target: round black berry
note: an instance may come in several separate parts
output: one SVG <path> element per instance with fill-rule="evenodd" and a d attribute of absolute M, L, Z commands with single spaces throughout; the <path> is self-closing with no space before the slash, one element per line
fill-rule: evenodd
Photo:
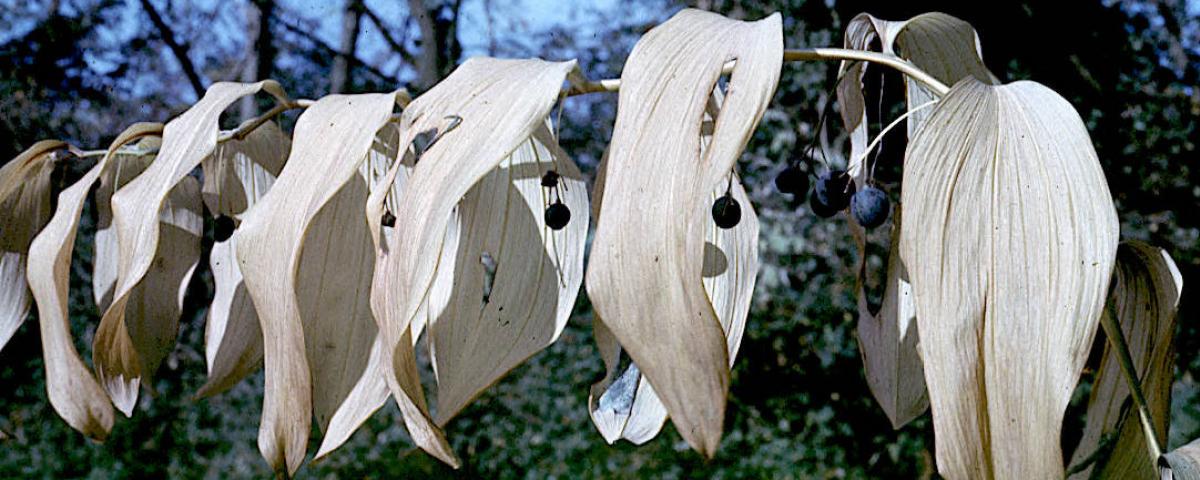
<path fill-rule="evenodd" d="M 717 226 L 723 229 L 729 229 L 737 226 L 740 221 L 741 215 L 740 205 L 728 192 L 715 201 L 712 208 L 712 216 L 714 221 Z"/>
<path fill-rule="evenodd" d="M 822 204 L 839 212 L 849 206 L 850 200 L 856 190 L 854 182 L 846 172 L 841 170 L 834 170 L 823 175 L 819 178 L 815 188 L 816 196 Z"/>
<path fill-rule="evenodd" d="M 545 210 L 544 217 L 545 224 L 553 230 L 562 230 L 569 222 L 571 215 L 569 208 L 559 200 L 552 204 Z"/>
<path fill-rule="evenodd" d="M 851 204 L 851 213 L 860 225 L 867 228 L 873 228 L 882 225 L 887 219 L 890 209 L 890 202 L 886 193 L 876 187 L 868 186 L 853 196 Z"/>
<path fill-rule="evenodd" d="M 809 202 L 811 211 L 816 215 L 822 218 L 828 218 L 837 214 L 839 210 L 831 207 L 822 202 L 818 195 L 817 190 L 814 189 L 810 195 Z"/>
<path fill-rule="evenodd" d="M 381 219 L 381 225 L 388 227 L 395 227 L 396 218 L 394 214 L 389 211 L 385 211 Z"/>
<path fill-rule="evenodd" d="M 225 215 L 220 215 L 215 218 L 214 225 L 214 240 L 217 242 L 223 242 L 229 239 L 232 235 L 236 227 L 234 220 L 230 217 Z"/>
<path fill-rule="evenodd" d="M 542 176 L 541 181 L 541 186 L 549 188 L 557 186 L 560 176 L 557 172 L 553 170 L 549 170 Z"/>
<path fill-rule="evenodd" d="M 778 175 L 775 180 L 775 184 L 778 190 L 783 193 L 795 195 L 802 201 L 806 195 L 809 188 L 809 179 L 806 173 L 801 171 L 798 167 L 793 166 L 789 166 Z"/>

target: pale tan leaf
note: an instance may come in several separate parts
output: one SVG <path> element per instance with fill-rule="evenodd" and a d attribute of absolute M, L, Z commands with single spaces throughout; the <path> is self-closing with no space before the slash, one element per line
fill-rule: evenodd
<path fill-rule="evenodd" d="M 363 216 L 368 190 L 361 177 L 355 175 L 311 218 L 303 243 L 297 271 L 295 288 L 305 335 L 305 346 L 313 383 L 313 409 L 320 428 L 325 431 L 331 417 L 358 380 L 366 366 L 369 350 L 378 330 L 370 309 L 370 289 L 374 266 L 375 252 Z"/>
<path fill-rule="evenodd" d="M 97 213 L 97 221 L 93 252 L 92 289 L 94 298 L 99 311 L 105 311 L 111 304 L 118 274 L 117 260 L 119 255 L 116 233 L 112 220 L 111 198 L 115 192 L 142 173 L 154 159 L 154 155 L 127 155 L 115 154 L 109 161 L 113 166 L 104 169 L 100 174 L 94 196 Z M 157 136 L 143 138 L 137 145 L 139 149 L 158 149 L 161 145 L 161 138 Z"/>
<path fill-rule="evenodd" d="M 892 21 L 882 20 L 865 13 L 855 16 L 847 26 L 844 44 L 847 49 L 869 50 L 874 40 L 878 40 L 883 53 L 895 54 L 907 60 L 947 85 L 952 85 L 968 75 L 985 83 L 998 84 L 996 79 L 983 63 L 978 35 L 969 23 L 944 13 L 934 12 L 920 15 L 904 21 Z M 863 80 L 866 66 L 864 62 L 843 62 L 840 68 L 841 79 L 837 88 L 839 107 L 843 122 L 850 138 L 849 171 L 861 189 L 868 173 L 863 162 L 869 138 L 866 106 L 863 91 Z M 926 85 L 905 76 L 907 108 L 911 110 L 937 98 Z M 914 112 L 906 121 L 910 138 L 931 111 L 924 109 Z"/>
<path fill-rule="evenodd" d="M 294 130 L 294 142 L 287 164 L 269 192 L 244 217 L 242 225 L 235 231 L 236 251 L 246 287 L 253 298 L 264 338 L 265 386 L 262 420 L 259 431 L 259 449 L 274 469 L 294 473 L 304 458 L 314 408 L 323 427 L 363 373 L 376 328 L 367 302 L 374 260 L 373 246 L 362 217 L 367 194 L 366 182 L 357 173 L 378 132 L 388 121 L 401 94 L 390 94 L 333 95 L 322 98 L 301 115 Z"/>
<path fill-rule="evenodd" d="M 1114 282 L 1107 307 L 1116 317 L 1121 327 L 1155 426 L 1159 445 L 1166 445 L 1170 412 L 1170 390 L 1174 375 L 1174 349 L 1175 317 L 1182 290 L 1182 277 L 1175 263 L 1165 251 L 1140 241 L 1126 241 L 1118 248 Z M 1077 464 L 1095 453 L 1104 438 L 1115 435 L 1115 443 L 1103 452 L 1099 461 L 1070 477 L 1082 479 L 1091 478 L 1094 468 L 1100 468 L 1100 478 L 1113 479 L 1136 478 L 1153 478 L 1156 472 L 1156 461 L 1149 453 L 1142 428 L 1138 420 L 1136 407 L 1122 408 L 1130 401 L 1130 392 L 1111 344 L 1106 344 L 1098 372 L 1093 384 L 1087 412 L 1087 422 L 1070 464 Z"/>
<path fill-rule="evenodd" d="M 210 267 L 212 271 L 215 287 L 214 297 L 206 317 L 205 336 L 205 349 L 208 379 L 195 395 L 200 398 L 222 393 L 262 366 L 263 342 L 261 329 L 253 301 L 245 287 L 236 259 L 236 241 L 232 238 L 224 242 L 214 242 L 210 254 Z"/>
<path fill-rule="evenodd" d="M 6 345 L 27 317 L 31 304 L 26 279 L 26 259 L 30 242 L 50 219 L 51 175 L 58 157 L 56 153 L 69 146 L 62 141 L 46 140 L 38 142 L 0 168 L 0 351 Z"/>
<path fill-rule="evenodd" d="M 1158 472 L 1162 480 L 1200 480 L 1200 440 L 1193 441 L 1170 452 L 1164 454 L 1158 462 Z"/>
<path fill-rule="evenodd" d="M 46 374 L 47 393 L 52 407 L 72 427 L 91 438 L 101 440 L 107 436 L 113 425 L 114 417 L 107 395 L 75 350 L 70 330 L 68 311 L 69 272 L 80 214 L 89 191 L 110 164 L 115 150 L 137 138 L 161 134 L 162 124 L 139 124 L 127 128 L 114 142 L 104 158 L 78 181 L 59 195 L 57 210 L 45 229 L 33 240 L 29 251 L 34 261 L 29 263 L 28 281 L 38 307 L 38 315 Z"/>
<path fill-rule="evenodd" d="M 270 188 L 282 169 L 290 151 L 290 140 L 275 122 L 268 122 L 252 130 L 243 140 L 232 140 L 219 144 L 211 155 L 203 159 L 201 163 L 204 173 L 203 196 L 206 207 L 215 215 L 238 216 L 254 205 Z"/>
<path fill-rule="evenodd" d="M 261 366 L 263 353 L 261 328 L 252 300 L 243 283 L 241 271 L 236 262 L 236 244 L 231 238 L 221 242 L 215 242 L 210 253 L 210 265 L 214 276 L 215 294 L 206 317 L 205 338 L 208 379 L 196 394 L 200 397 L 214 395 L 226 390 Z M 237 218 L 254 205 L 271 187 L 282 168 L 290 149 L 290 139 L 273 121 L 252 130 L 243 140 L 233 140 L 220 144 L 213 154 L 203 160 L 204 176 L 203 197 L 208 210 L 214 214 Z"/>
<path fill-rule="evenodd" d="M 390 394 L 385 378 L 385 370 L 389 371 L 382 336 L 374 328 L 375 333 L 365 367 L 349 392 L 333 412 L 325 429 L 321 444 L 315 458 L 322 458 L 343 444 L 365 420 L 385 404 Z M 398 151 L 399 131 L 394 123 L 389 123 L 378 132 L 364 162 L 359 166 L 359 174 L 366 182 L 371 191 L 377 191 L 385 197 L 388 211 L 396 211 L 400 208 L 396 201 L 406 182 L 413 165 L 414 158 L 410 150 L 402 159 L 403 164 L 397 167 L 398 171 L 390 190 L 381 186 L 387 181 L 389 170 L 401 156 Z M 382 227 L 387 236 L 392 235 L 392 227 Z"/>
<path fill-rule="evenodd" d="M 871 312 L 865 288 L 866 266 L 866 235 L 863 228 L 852 222 L 850 226 L 857 244 L 859 255 L 856 284 L 858 319 L 856 334 L 868 385 L 873 396 L 880 405 L 896 430 L 900 428 L 924 412 L 929 405 L 919 347 L 918 325 L 912 288 L 898 248 L 901 230 L 901 212 L 898 206 L 894 211 L 884 291 L 879 311 Z"/>
<path fill-rule="evenodd" d="M 414 169 L 398 202 L 403 208 L 396 212 L 396 233 L 380 245 L 371 303 L 388 349 L 390 373 L 386 375 L 392 395 L 396 398 L 415 444 L 443 461 L 456 466 L 459 462 L 439 429 L 430 418 L 418 376 L 412 343 L 414 319 L 423 312 L 437 274 L 439 259 L 453 209 L 474 184 L 487 175 L 543 125 L 574 62 L 551 63 L 538 60 L 502 60 L 473 57 L 455 70 L 451 75 L 408 106 L 401 119 L 400 149 L 407 150 L 417 135 L 434 129 L 444 136 L 426 150 Z M 379 218 L 383 208 L 382 190 L 372 193 L 368 217 L 375 240 L 380 241 Z M 398 166 L 394 166 L 388 177 L 396 177 Z"/>
<path fill-rule="evenodd" d="M 583 255 L 588 226 L 588 203 L 586 186 L 578 168 L 559 146 L 547 125 L 540 128 L 468 192 L 456 207 L 453 222 L 457 224 L 458 240 L 443 245 L 438 271 L 449 270 L 456 281 L 444 282 L 450 305 L 429 323 L 428 329 L 437 382 L 437 424 L 442 425 L 460 411 L 468 402 L 518 364 L 555 341 L 566 325 L 583 279 Z M 575 215 L 564 229 L 555 231 L 545 225 L 542 212 L 558 197 Z M 542 175 L 552 169 L 561 176 L 556 195 L 541 185 Z"/>
<path fill-rule="evenodd" d="M 608 154 L 604 192 L 587 278 L 587 288 L 597 312 L 659 394 L 679 432 L 692 447 L 706 456 L 713 456 L 720 440 L 729 381 L 728 341 L 703 285 L 705 230 L 711 226 L 712 190 L 728 181 L 731 169 L 765 110 L 778 81 L 783 53 L 780 18 L 777 14 L 758 22 L 742 22 L 695 10 L 685 10 L 641 38 L 623 69 L 617 122 Z M 701 130 L 705 109 L 725 62 L 736 59 L 726 97 L 704 156 L 700 154 Z"/>
<path fill-rule="evenodd" d="M 26 279 L 26 255 L 19 253 L 0 250 L 0 350 L 11 339 L 28 315 L 31 305 Z"/>
<path fill-rule="evenodd" d="M 0 251 L 26 253 L 32 240 L 50 219 L 51 194 L 50 185 L 51 174 L 60 157 L 57 153 L 69 148 L 66 143 L 55 140 L 44 140 L 36 143 L 0 168 L 0 234 Z"/>
<path fill-rule="evenodd" d="M 103 351 L 107 358 L 122 358 L 122 362 L 130 362 L 142 374 L 135 382 L 112 382 L 106 386 L 116 406 L 128 417 L 136 403 L 138 384 L 144 384 L 151 389 L 153 376 L 161 362 L 174 347 L 186 287 L 199 261 L 200 253 L 200 239 L 203 229 L 199 181 L 192 177 L 185 177 L 169 193 L 160 213 L 160 232 L 157 250 L 143 280 L 125 294 L 123 314 L 115 321 L 99 323 L 93 343 L 93 359 L 95 363 L 98 351 Z M 118 159 L 110 169 L 126 163 Z"/>
<path fill-rule="evenodd" d="M 723 230 L 710 223 L 705 231 L 704 259 L 702 268 L 703 284 L 727 340 L 727 349 L 731 368 L 735 359 L 743 333 L 758 269 L 757 243 L 759 227 L 758 218 L 739 180 L 728 184 L 718 184 L 711 194 L 710 203 L 725 193 L 727 187 L 739 204 L 745 206 L 745 214 L 741 222 L 732 229 Z M 594 423 L 610 444 L 623 437 L 636 444 L 643 444 L 656 436 L 667 419 L 667 411 L 650 384 L 622 350 L 613 335 L 597 315 L 594 319 L 595 337 L 607 370 L 606 377 L 592 387 L 589 397 L 589 410 Z M 707 108 L 701 131 L 701 156 L 707 150 L 724 96 L 719 88 L 715 88 Z M 597 179 L 597 195 L 602 194 L 603 164 Z"/>
<path fill-rule="evenodd" d="M 170 246 L 160 248 L 160 222 L 167 203 L 169 194 L 217 146 L 219 117 L 222 111 L 239 98 L 265 90 L 281 102 L 287 101 L 278 83 L 271 80 L 250 84 L 220 82 L 212 85 L 201 100 L 165 126 L 160 151 L 155 161 L 141 174 L 113 194 L 111 204 L 119 247 L 117 251 L 117 281 L 112 301 L 102 317 L 93 348 L 93 363 L 98 376 L 118 408 L 128 415 L 135 404 L 142 378 L 151 373 L 135 353 L 133 341 L 126 333 L 134 334 L 125 324 L 126 308 L 131 299 L 131 294 L 146 278 L 156 260 L 171 252 Z"/>
<path fill-rule="evenodd" d="M 333 413 L 325 430 L 324 436 L 315 458 L 321 459 L 339 447 L 375 412 L 385 404 L 390 395 L 386 376 L 388 370 L 387 366 L 384 341 L 382 335 L 376 334 L 371 345 L 366 366 L 351 390 Z"/>
<path fill-rule="evenodd" d="M 58 212 L 47 227 L 35 240 L 31 247 L 32 259 L 28 266 L 29 285 L 38 306 L 38 315 L 46 375 L 47 394 L 52 407 L 73 428 L 92 439 L 104 440 L 112 428 L 114 417 L 108 396 L 83 362 L 75 348 L 70 330 L 68 311 L 68 293 L 70 264 L 79 216 L 88 192 L 103 167 L 101 162 L 76 183 L 60 193 Z"/>
<path fill-rule="evenodd" d="M 1107 184 L 1083 122 L 1068 102 L 1047 88 L 1029 81 L 990 87 L 970 77 L 960 82 L 944 97 L 909 145 L 903 177 L 904 224 L 901 230 L 900 253 L 913 285 L 925 374 L 933 415 L 939 473 L 948 478 L 1061 478 L 1064 474 L 1060 435 L 1063 416 L 1092 344 L 1116 252 L 1119 226 Z"/>
<path fill-rule="evenodd" d="M 589 409 L 593 422 L 610 445 L 620 437 L 640 445 L 656 437 L 668 416 L 664 405 L 636 364 L 631 362 L 602 320 L 598 316 L 593 319 L 596 341 L 606 364 L 607 374 L 602 381 L 594 385 L 589 396 Z M 733 229 L 722 230 L 713 225 L 707 230 L 703 268 L 704 286 L 727 339 L 728 354 L 732 368 L 739 347 L 752 295 L 758 263 L 757 246 L 759 221 L 752 208 L 747 208 L 741 223 Z M 732 193 L 741 205 L 751 206 L 750 201 L 739 182 L 734 182 Z M 724 193 L 725 186 L 721 185 L 713 193 L 713 200 Z"/>
<path fill-rule="evenodd" d="M 871 312 L 866 302 L 865 280 L 866 238 L 862 228 L 852 223 L 850 227 L 855 235 L 858 248 L 857 287 L 859 318 L 857 333 L 867 379 L 872 393 L 895 428 L 899 428 L 921 414 L 929 405 L 918 347 L 919 341 L 911 288 L 897 248 L 900 207 L 896 207 L 883 302 L 880 312 Z M 978 38 L 973 28 L 966 22 L 942 13 L 926 13 L 901 22 L 882 20 L 864 13 L 851 20 L 846 28 L 845 48 L 869 50 L 877 40 L 880 51 L 897 55 L 908 60 L 946 84 L 953 84 L 969 75 L 985 83 L 997 83 L 996 78 L 983 66 Z M 862 62 L 843 62 L 840 69 L 841 78 L 837 88 L 839 108 L 850 142 L 847 168 L 861 190 L 870 176 L 866 163 L 870 135 L 863 89 L 866 64 Z M 932 110 L 927 106 L 935 97 L 926 85 L 905 77 L 907 106 L 909 113 L 906 122 L 910 138 Z"/>
<path fill-rule="evenodd" d="M 200 252 L 200 239 L 203 229 L 199 181 L 192 177 L 185 177 L 168 195 L 161 212 L 159 246 L 151 266 L 144 278 L 128 295 L 124 324 L 138 354 L 147 387 L 152 385 L 150 381 L 161 362 L 174 348 L 186 287 L 199 262 Z"/>

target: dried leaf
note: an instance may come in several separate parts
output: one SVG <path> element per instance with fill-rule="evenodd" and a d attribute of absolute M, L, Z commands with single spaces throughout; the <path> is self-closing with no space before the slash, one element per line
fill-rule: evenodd
<path fill-rule="evenodd" d="M 200 184 L 195 178 L 186 177 L 171 190 L 160 214 L 160 232 L 159 245 L 144 279 L 125 295 L 125 314 L 117 321 L 99 324 L 93 344 L 93 358 L 95 362 L 97 350 L 105 349 L 106 353 L 118 352 L 126 361 L 133 362 L 146 380 L 145 384 L 151 387 L 153 374 L 174 346 L 186 288 L 199 261 L 203 224 L 200 199 Z M 139 157 L 116 155 L 104 175 L 111 171 L 136 177 L 154 157 Z M 109 385 L 124 393 L 118 396 L 110 390 L 114 403 L 127 416 L 131 415 L 137 396 L 136 388 L 127 391 L 120 388 L 125 383 Z M 101 264 L 111 266 L 120 249 L 112 250 L 113 243 L 98 244 L 95 254 L 98 272 Z"/>
<path fill-rule="evenodd" d="M 15 252 L 0 251 L 0 350 L 9 341 L 28 315 L 31 305 L 30 297 L 26 283 L 26 255 Z"/>
<path fill-rule="evenodd" d="M 385 377 L 388 361 L 385 357 L 384 340 L 376 329 L 365 368 L 350 391 L 332 413 L 319 449 L 315 458 L 320 459 L 339 447 L 376 411 L 385 404 L 390 394 Z M 407 180 L 415 159 L 410 150 L 402 159 L 398 151 L 399 129 L 392 123 L 383 127 L 377 134 L 366 159 L 359 168 L 359 174 L 367 183 L 370 190 L 385 195 L 388 211 L 398 211 L 399 205 L 395 203 Z M 398 173 L 390 189 L 381 186 L 387 181 L 388 172 L 399 158 L 403 163 L 397 167 Z M 388 237 L 392 236 L 392 227 L 382 227 Z"/>
<path fill-rule="evenodd" d="M 8 252 L 26 253 L 32 240 L 48 221 L 51 215 L 50 181 L 52 172 L 59 159 L 56 153 L 70 147 L 66 143 L 54 140 L 44 140 L 36 143 L 0 168 L 0 227 L 0 250 Z"/>
<path fill-rule="evenodd" d="M 215 294 L 208 311 L 205 332 L 206 359 L 208 368 L 208 380 L 197 393 L 200 398 L 223 392 L 260 367 L 263 355 L 262 332 L 253 302 L 243 282 L 241 271 L 236 261 L 236 243 L 231 238 L 221 242 L 215 242 L 210 253 L 210 265 L 214 276 Z M 204 200 L 210 212 L 232 218 L 240 217 L 270 189 L 282 168 L 290 149 L 290 140 L 275 123 L 269 122 L 252 131 L 244 140 L 232 140 L 219 145 L 213 155 L 201 161 L 205 171 Z"/>
<path fill-rule="evenodd" d="M 397 203 L 404 207 L 396 213 L 395 234 L 380 245 L 371 303 L 385 340 L 391 372 L 386 375 L 389 388 L 399 404 L 414 444 L 454 467 L 460 463 L 429 415 L 417 372 L 412 344 L 414 320 L 425 311 L 439 268 L 439 260 L 454 207 L 471 188 L 530 138 L 535 129 L 543 125 L 574 62 L 551 63 L 538 60 L 502 60 L 473 57 L 455 70 L 450 76 L 410 104 L 401 117 L 400 149 L 407 150 L 419 134 L 435 130 L 442 138 L 424 151 Z M 374 213 L 367 216 L 373 232 L 379 232 L 379 220 L 383 205 L 380 190 L 375 191 L 369 206 Z M 395 177 L 398 167 L 394 167 L 388 177 Z"/>
<path fill-rule="evenodd" d="M 295 140 L 287 164 L 269 192 L 245 216 L 236 234 L 237 255 L 247 288 L 256 307 L 265 342 L 265 388 L 258 442 L 260 451 L 275 470 L 293 474 L 304 459 L 314 409 L 323 428 L 364 371 L 376 327 L 368 303 L 375 251 L 362 216 L 368 188 L 361 176 L 356 175 L 378 132 L 389 120 L 396 103 L 405 97 L 398 92 L 386 94 L 333 95 L 322 98 L 300 115 L 293 135 Z"/>
<path fill-rule="evenodd" d="M 745 205 L 746 215 L 738 225 L 727 231 L 710 224 L 706 229 L 702 271 L 704 287 L 727 340 L 727 350 L 732 368 L 743 333 L 758 269 L 757 243 L 759 226 L 758 218 L 739 180 L 728 184 L 718 184 L 709 197 L 710 204 L 725 193 L 727 187 L 740 205 Z M 594 424 L 610 444 L 621 438 L 640 445 L 657 436 L 667 418 L 667 411 L 650 384 L 620 346 L 616 339 L 600 318 L 596 315 L 593 320 L 596 342 L 606 366 L 606 377 L 592 386 L 589 397 L 589 411 Z M 707 108 L 701 131 L 701 156 L 707 150 L 724 95 L 719 88 L 715 88 Z M 602 194 L 607 162 L 603 162 L 597 177 L 596 195 Z"/>
<path fill-rule="evenodd" d="M 910 284 L 896 248 L 899 232 L 898 219 L 901 211 L 898 207 L 894 216 L 897 220 L 893 226 L 883 304 L 879 312 L 872 313 L 867 306 L 865 284 L 866 237 L 862 228 L 852 223 L 850 227 L 856 238 L 858 250 L 857 287 L 859 318 L 857 334 L 869 386 L 894 427 L 899 428 L 918 416 L 928 407 L 928 400 L 918 346 L 919 341 Z M 905 21 L 882 20 L 865 13 L 857 16 L 846 25 L 845 48 L 869 50 L 877 39 L 880 51 L 905 58 L 946 84 L 953 84 L 966 77 L 972 77 L 989 84 L 999 83 L 982 62 L 978 37 L 971 25 L 954 17 L 937 12 L 922 14 Z M 866 164 L 869 136 L 866 105 L 863 92 L 866 64 L 862 62 L 843 62 L 840 69 L 842 77 L 837 88 L 839 106 L 843 122 L 850 138 L 849 171 L 861 190 L 865 186 L 870 175 Z M 936 96 L 923 84 L 905 76 L 907 107 L 910 113 L 906 121 L 910 138 L 932 110 L 925 108 Z"/>
<path fill-rule="evenodd" d="M 438 270 L 449 269 L 456 281 L 443 283 L 449 289 L 440 295 L 449 295 L 449 306 L 428 325 L 438 387 L 437 423 L 442 426 L 477 395 L 525 359 L 554 342 L 565 327 L 583 279 L 583 255 L 588 227 L 588 203 L 586 186 L 578 169 L 557 143 L 548 125 L 541 127 L 467 193 L 456 208 L 453 221 L 458 238 L 443 245 Z M 558 197 L 576 215 L 563 230 L 552 230 L 544 224 L 543 211 Z M 556 194 L 541 186 L 541 177 L 547 170 L 554 170 L 561 176 Z"/>
<path fill-rule="evenodd" d="M 97 223 L 94 238 L 92 280 L 92 288 L 94 299 L 99 310 L 104 312 L 111 305 L 118 274 L 117 263 L 119 252 L 115 228 L 112 219 L 111 199 L 114 192 L 142 173 L 154 159 L 155 155 L 114 155 L 110 162 L 114 166 L 104 169 L 100 174 L 98 180 L 99 184 L 95 189 L 94 200 L 97 211 Z M 139 147 L 158 149 L 161 145 L 161 137 L 145 137 Z"/>
<path fill-rule="evenodd" d="M 904 222 L 900 244 L 901 259 L 908 269 L 916 301 L 921 350 L 933 415 L 939 473 L 948 478 L 1061 478 L 1064 474 L 1060 441 L 1062 418 L 1092 343 L 1116 253 L 1118 224 L 1108 187 L 1084 125 L 1072 106 L 1048 88 L 1029 81 L 991 87 L 971 78 L 961 81 L 944 97 L 909 145 L 903 179 Z"/>
<path fill-rule="evenodd" d="M 135 339 L 129 337 L 144 332 L 160 338 L 166 337 L 163 331 L 147 332 L 126 322 L 126 311 L 133 292 L 146 278 L 157 259 L 170 257 L 173 253 L 170 244 L 161 241 L 160 220 L 171 216 L 168 197 L 198 164 L 216 148 L 218 136 L 218 122 L 221 112 L 239 98 L 265 90 L 281 102 L 287 99 L 276 81 L 264 81 L 252 84 L 228 83 L 223 82 L 212 85 L 201 100 L 165 126 L 161 149 L 156 159 L 145 171 L 115 193 L 111 203 L 119 247 L 117 251 L 117 280 L 112 303 L 103 314 L 93 347 L 93 362 L 97 375 L 119 409 L 129 415 L 134 407 L 142 377 L 154 373 L 146 370 L 154 365 L 142 364 L 142 360 L 151 359 L 156 353 L 136 351 Z M 186 213 L 172 222 L 185 230 L 200 220 L 197 207 L 195 216 Z M 182 232 L 173 232 L 180 241 L 190 242 Z M 199 188 L 197 184 L 195 194 L 198 203 Z"/>
<path fill-rule="evenodd" d="M 779 15 L 751 23 L 731 20 L 708 12 L 685 10 L 643 36 L 628 59 L 622 75 L 617 122 L 608 154 L 604 192 L 587 278 L 588 291 L 597 312 L 654 387 L 682 436 L 704 456 L 713 456 L 720 440 L 729 381 L 728 341 L 703 284 L 705 232 L 711 225 L 712 191 L 728 181 L 732 167 L 765 110 L 778 81 L 783 49 Z M 727 60 L 736 60 L 725 101 L 713 130 L 711 145 L 700 155 L 701 130 L 704 113 L 723 66 Z"/>
<path fill-rule="evenodd" d="M 1159 437 L 1158 444 L 1166 445 L 1170 412 L 1170 392 L 1174 374 L 1174 349 L 1175 317 L 1182 290 L 1182 277 L 1172 258 L 1163 250 L 1139 241 L 1126 241 L 1118 249 L 1113 289 L 1107 306 L 1117 318 L 1129 349 Z M 1079 444 L 1070 463 L 1077 464 L 1092 455 L 1106 436 L 1116 435 L 1115 445 L 1101 456 L 1102 460 L 1075 474 L 1070 478 L 1090 479 L 1095 466 L 1100 468 L 1100 478 L 1113 479 L 1136 478 L 1153 478 L 1156 472 L 1156 459 L 1151 457 L 1134 407 L 1122 408 L 1129 402 L 1130 393 L 1115 352 L 1107 343 L 1088 403 L 1087 421 Z"/>
<path fill-rule="evenodd" d="M 137 138 L 162 134 L 162 125 L 138 123 L 128 128 L 115 140 L 104 158 L 73 185 L 64 190 L 59 196 L 57 209 L 44 230 L 35 238 L 30 246 L 31 260 L 28 275 L 29 285 L 38 307 L 38 315 L 46 374 L 47 393 L 52 407 L 72 427 L 89 437 L 98 440 L 106 438 L 113 425 L 114 417 L 107 395 L 84 363 L 75 349 L 70 330 L 68 311 L 69 272 L 80 215 L 88 193 L 98 179 L 119 155 L 114 155 L 114 151 Z"/>
<path fill-rule="evenodd" d="M 236 241 L 232 238 L 224 242 L 214 242 L 210 254 L 210 265 L 215 285 L 214 297 L 207 314 L 205 332 L 205 345 L 208 379 L 195 395 L 200 398 L 211 396 L 224 392 L 241 380 L 261 367 L 263 356 L 263 342 L 261 329 L 253 301 L 245 287 L 236 259 Z"/>
<path fill-rule="evenodd" d="M 896 430 L 923 413 L 929 406 L 922 361 L 919 351 L 919 337 L 915 303 L 907 271 L 900 257 L 899 244 L 901 229 L 900 207 L 894 211 L 887 267 L 887 276 L 879 312 L 871 312 L 865 288 L 866 268 L 866 235 L 863 229 L 855 223 L 851 224 L 859 252 L 856 283 L 857 308 L 858 312 L 857 339 L 865 370 L 868 387 Z"/>
<path fill-rule="evenodd" d="M 45 140 L 36 143 L 0 168 L 0 351 L 6 345 L 27 317 L 31 304 L 26 279 L 26 259 L 30 242 L 50 219 L 51 191 L 50 184 L 51 174 L 57 161 L 56 153 L 69 146 L 61 141 Z"/>
<path fill-rule="evenodd" d="M 206 207 L 215 215 L 239 216 L 255 204 L 271 187 L 283 168 L 290 150 L 290 140 L 275 122 L 268 122 L 251 131 L 243 140 L 235 139 L 219 144 L 213 153 L 203 159 L 201 163 L 204 173 L 203 196 Z"/>
<path fill-rule="evenodd" d="M 640 445 L 656 437 L 668 416 L 664 405 L 637 365 L 631 362 L 611 332 L 598 316 L 593 319 L 596 339 L 607 369 L 606 377 L 592 387 L 589 397 L 589 410 L 593 422 L 610 445 L 620 437 Z M 727 340 L 727 351 L 731 368 L 736 358 L 749 308 L 758 267 L 757 245 L 759 221 L 752 208 L 747 208 L 740 224 L 731 230 L 722 230 L 713 225 L 707 230 L 703 268 L 703 283 Z M 739 181 L 732 188 L 733 197 L 742 205 L 751 206 L 750 201 Z M 712 201 L 724 194 L 726 186 L 722 185 L 712 193 Z"/>
<path fill-rule="evenodd" d="M 1158 472 L 1162 480 L 1200 480 L 1200 440 L 1193 441 L 1171 452 L 1164 454 L 1158 462 Z"/>

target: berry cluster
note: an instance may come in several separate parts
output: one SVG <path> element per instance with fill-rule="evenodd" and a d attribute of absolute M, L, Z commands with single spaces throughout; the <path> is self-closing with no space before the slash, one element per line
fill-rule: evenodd
<path fill-rule="evenodd" d="M 828 218 L 849 207 L 852 215 L 858 224 L 866 228 L 873 228 L 882 225 L 886 220 L 890 211 L 890 202 L 886 193 L 873 185 L 868 185 L 860 191 L 847 171 L 843 170 L 829 170 L 818 178 L 815 188 L 809 193 L 810 181 L 807 173 L 800 168 L 800 162 L 808 156 L 804 153 L 792 161 L 775 179 L 776 188 L 782 193 L 789 194 L 801 202 L 807 197 L 809 201 L 811 211 L 819 217 Z M 820 132 L 825 120 L 827 111 L 822 111 L 815 130 Z M 805 151 L 810 153 L 816 146 L 816 136 Z"/>

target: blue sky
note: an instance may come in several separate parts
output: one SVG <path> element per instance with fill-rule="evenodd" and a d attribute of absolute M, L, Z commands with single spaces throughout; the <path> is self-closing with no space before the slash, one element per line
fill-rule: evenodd
<path fill-rule="evenodd" d="M 467 56 L 486 54 L 490 35 L 507 36 L 513 33 L 536 32 L 555 26 L 561 26 L 583 35 L 590 33 L 598 18 L 621 9 L 634 17 L 651 17 L 650 13 L 633 2 L 614 0 L 573 1 L 569 0 L 467 0 L 463 2 L 459 30 L 459 36 Z M 339 14 L 345 2 L 312 0 L 280 0 L 283 5 L 310 18 L 322 19 L 317 35 L 334 45 L 340 30 Z M 395 32 L 407 14 L 407 3 L 393 0 L 367 0 L 365 4 L 386 21 L 390 21 Z M 375 52 L 388 48 L 374 30 L 374 26 L 368 22 L 363 24 L 358 53 L 365 59 L 371 58 Z M 489 3 L 491 9 L 490 22 L 487 8 Z"/>

